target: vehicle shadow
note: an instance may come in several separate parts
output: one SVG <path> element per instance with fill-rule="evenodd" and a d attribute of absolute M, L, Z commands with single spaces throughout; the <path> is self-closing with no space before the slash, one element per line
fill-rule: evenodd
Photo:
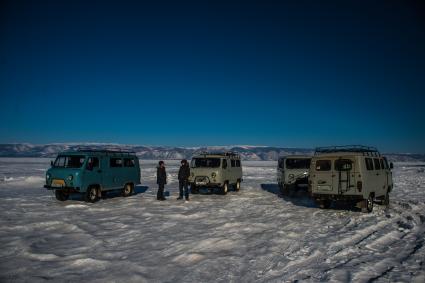
<path fill-rule="evenodd" d="M 283 195 L 280 191 L 280 187 L 276 184 L 261 184 L 261 188 L 266 191 L 270 193 L 274 194 L 286 201 L 293 203 L 294 205 L 308 207 L 317 207 L 313 199 L 311 199 L 306 188 L 301 187 L 295 190 L 292 190 L 289 195 Z"/>
<path fill-rule="evenodd" d="M 121 190 L 112 190 L 114 191 L 109 191 L 101 198 L 104 199 L 108 199 L 118 197 L 122 197 L 122 195 Z M 149 189 L 149 186 L 145 186 L 137 185 L 139 186 L 135 186 L 133 192 L 132 196 L 133 196 L 144 193 Z"/>
<path fill-rule="evenodd" d="M 277 196 L 298 206 L 311 207 L 318 207 L 315 201 L 309 196 L 307 187 L 299 187 L 296 191 L 291 191 L 289 195 L 283 195 L 280 191 L 280 187 L 276 184 L 261 184 L 262 189 L 270 193 L 276 194 Z M 357 207 L 352 203 L 348 202 L 333 202 L 330 208 L 324 210 L 342 210 L 358 212 L 362 210 Z"/>
<path fill-rule="evenodd" d="M 107 191 L 107 192 L 103 194 L 101 199 L 110 199 L 118 197 L 122 197 L 122 195 L 121 190 L 110 190 L 112 191 Z M 137 185 L 139 186 L 135 186 L 132 196 L 144 193 L 149 189 L 149 186 L 145 186 Z M 71 195 L 70 193 L 69 200 L 85 201 L 84 200 L 84 194 L 82 193 L 72 193 Z"/>

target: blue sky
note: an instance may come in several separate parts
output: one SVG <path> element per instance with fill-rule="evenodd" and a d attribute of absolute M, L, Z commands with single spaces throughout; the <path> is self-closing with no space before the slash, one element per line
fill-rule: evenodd
<path fill-rule="evenodd" d="M 423 113 L 425 102 L 425 6 L 418 1 L 219 1 L 172 2 L 113 1 L 3 1 L 1 5 L 0 84 L 0 143 L 19 142 L 43 143 L 56 142 L 114 142 L 130 144 L 171 145 L 181 146 L 245 144 L 302 147 L 357 143 L 377 146 L 384 151 L 425 152 L 425 132 Z"/>

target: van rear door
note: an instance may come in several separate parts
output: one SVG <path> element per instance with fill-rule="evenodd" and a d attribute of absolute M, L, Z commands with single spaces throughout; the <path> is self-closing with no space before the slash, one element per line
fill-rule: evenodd
<path fill-rule="evenodd" d="M 312 177 L 313 187 L 313 193 L 324 194 L 332 194 L 334 189 L 333 188 L 333 177 L 332 160 L 324 158 L 322 159 L 318 159 L 314 162 L 313 166 L 314 173 Z"/>
<path fill-rule="evenodd" d="M 355 179 L 355 172 L 356 168 L 354 159 L 343 157 L 344 158 L 339 158 L 334 161 L 333 187 L 338 194 L 344 194 L 351 195 L 356 192 L 355 189 L 356 180 Z"/>

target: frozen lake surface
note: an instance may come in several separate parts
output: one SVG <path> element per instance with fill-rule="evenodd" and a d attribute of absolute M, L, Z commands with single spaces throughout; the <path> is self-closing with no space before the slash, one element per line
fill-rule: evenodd
<path fill-rule="evenodd" d="M 32 158 L 0 158 L 0 282 L 87 281 L 110 282 L 283 282 L 299 280 L 310 282 L 326 281 L 385 282 L 425 282 L 425 164 L 395 163 L 394 176 L 395 186 L 389 208 L 376 205 L 372 214 L 365 214 L 353 209 L 338 207 L 327 210 L 318 209 L 303 190 L 290 197 L 280 197 L 276 183 L 276 162 L 243 162 L 244 181 L 240 192 L 230 192 L 225 196 L 213 194 L 192 195 L 189 203 L 176 200 L 178 190 L 176 180 L 179 161 L 166 161 L 169 179 L 166 189 L 170 195 L 166 202 L 156 201 L 155 169 L 156 161 L 141 161 L 142 185 L 136 188 L 136 194 L 127 198 L 112 196 L 91 205 L 77 199 L 59 203 L 50 191 L 43 189 L 45 171 L 49 165 L 50 159 Z"/>

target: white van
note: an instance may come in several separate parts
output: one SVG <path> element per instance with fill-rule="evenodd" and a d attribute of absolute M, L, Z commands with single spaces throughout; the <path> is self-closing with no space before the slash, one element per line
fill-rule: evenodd
<path fill-rule="evenodd" d="M 290 191 L 296 189 L 300 185 L 308 185 L 309 172 L 311 160 L 312 156 L 294 155 L 279 158 L 278 162 L 277 175 L 277 180 L 281 193 L 284 195 L 288 194 Z"/>
<path fill-rule="evenodd" d="M 387 161 L 386 157 L 383 157 L 376 148 L 363 146 L 336 146 L 334 147 L 325 147 L 317 148 L 311 162 L 310 170 L 309 191 L 321 208 L 326 208 L 330 207 L 332 201 L 354 201 L 363 211 L 372 212 L 374 200 L 380 200 L 382 205 L 389 205 L 389 194 L 393 187 L 392 174 L 391 170 L 394 166 Z"/>

